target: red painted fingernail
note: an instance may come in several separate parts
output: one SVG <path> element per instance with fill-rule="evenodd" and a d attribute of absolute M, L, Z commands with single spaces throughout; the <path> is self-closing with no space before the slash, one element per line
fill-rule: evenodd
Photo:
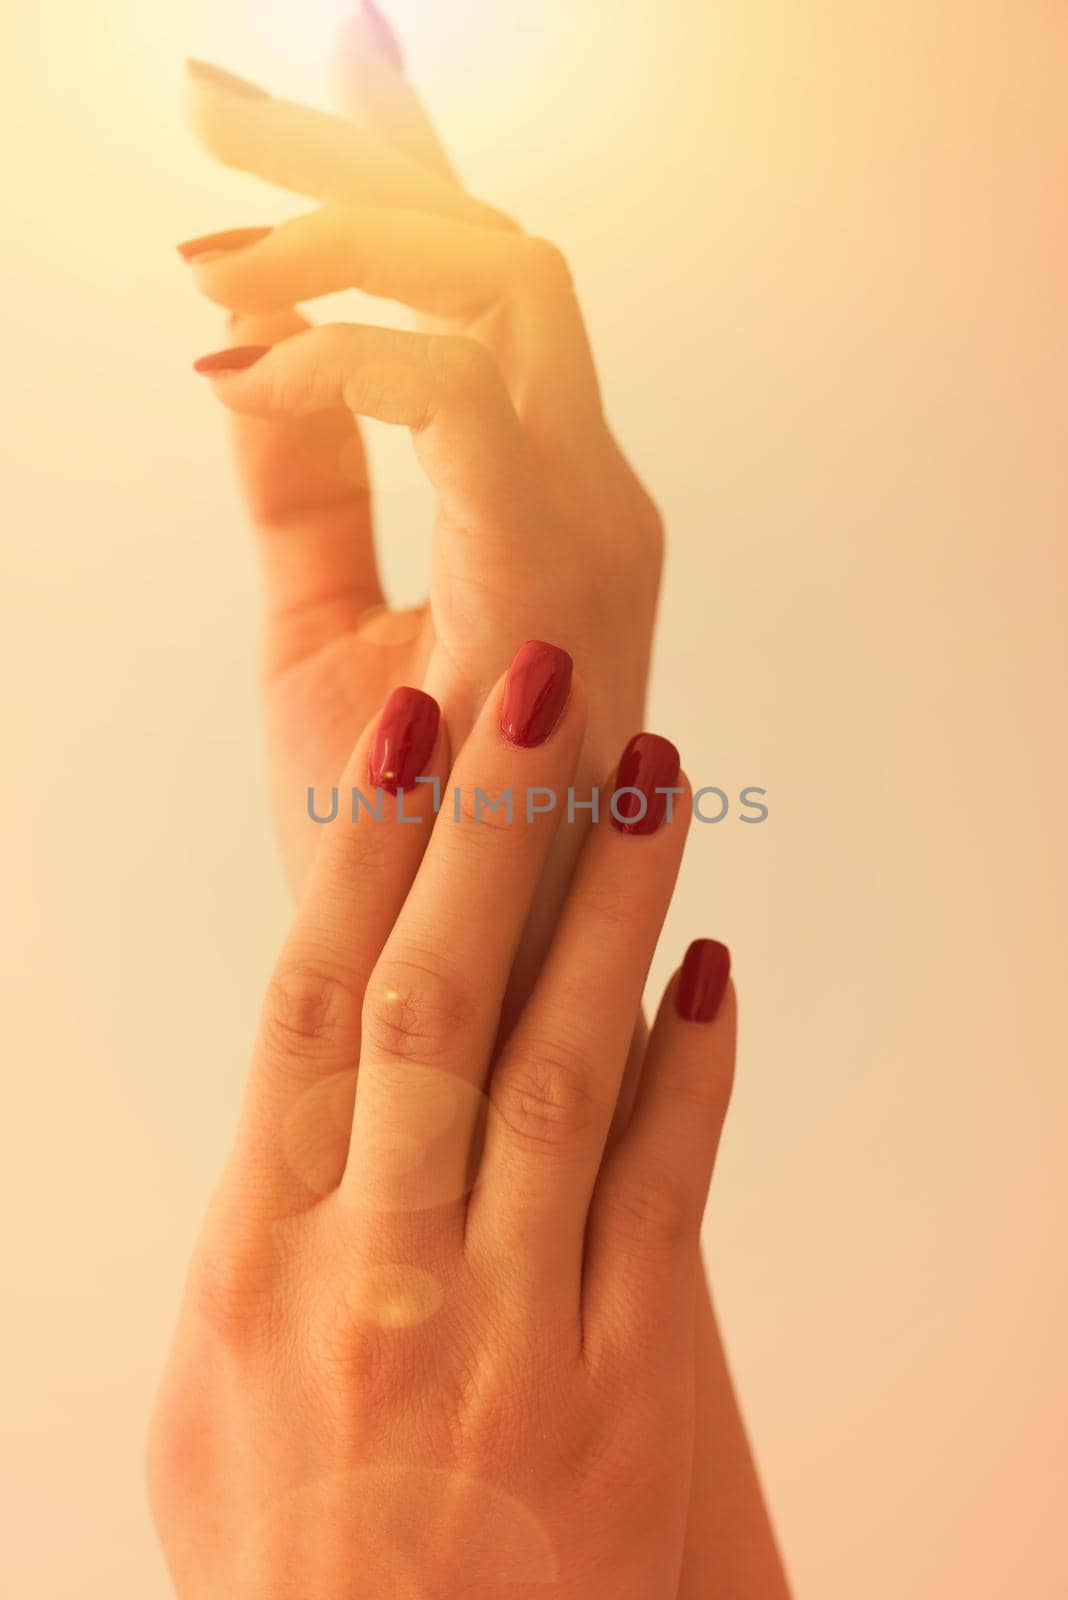
<path fill-rule="evenodd" d="M 270 94 L 259 86 L 210 63 L 195 59 L 189 59 L 186 63 L 187 68 L 192 76 L 227 92 L 246 99 L 271 99 Z"/>
<path fill-rule="evenodd" d="M 507 741 L 521 748 L 533 748 L 546 742 L 559 722 L 570 695 L 573 666 L 571 655 L 559 648 L 539 641 L 529 641 L 520 648 L 511 665 L 505 684 L 499 730 Z"/>
<path fill-rule="evenodd" d="M 402 49 L 394 29 L 384 14 L 372 0 L 363 0 L 362 13 L 380 51 L 398 73 L 403 73 L 405 69 L 405 61 Z"/>
<path fill-rule="evenodd" d="M 656 791 L 678 788 L 680 769 L 679 752 L 671 742 L 655 734 L 641 733 L 631 740 L 623 754 L 616 774 L 615 797 L 612 806 L 612 823 L 617 830 L 628 835 L 644 836 L 656 833 L 666 820 L 669 796 Z"/>
<path fill-rule="evenodd" d="M 420 690 L 403 687 L 395 690 L 384 707 L 377 729 L 370 759 L 370 779 L 372 786 L 395 794 L 401 789 L 410 789 L 424 773 L 436 744 L 440 722 L 440 708 L 434 699 Z"/>
<path fill-rule="evenodd" d="M 180 243 L 176 248 L 185 262 L 193 262 L 202 256 L 234 252 L 249 247 L 270 235 L 274 230 L 269 227 L 249 227 L 218 232 Z"/>
<path fill-rule="evenodd" d="M 194 371 L 207 375 L 233 373 L 245 370 L 253 365 L 269 352 L 271 346 L 243 346 L 212 353 L 199 359 L 194 364 Z"/>
<path fill-rule="evenodd" d="M 731 971 L 731 958 L 729 949 L 723 944 L 710 940 L 699 940 L 691 945 L 686 956 L 676 992 L 676 1010 L 680 1019 L 687 1022 L 712 1023 L 718 1015 L 726 993 Z"/>

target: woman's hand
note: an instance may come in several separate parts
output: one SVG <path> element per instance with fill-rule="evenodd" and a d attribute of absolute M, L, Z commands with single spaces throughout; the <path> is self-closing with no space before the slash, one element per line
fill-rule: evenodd
<path fill-rule="evenodd" d="M 321 210 L 275 230 L 254 229 L 193 241 L 182 249 L 202 290 L 231 310 L 231 345 L 247 350 L 289 343 L 237 375 L 212 380 L 232 414 L 237 457 L 263 560 L 267 601 L 267 704 L 277 820 L 291 882 L 301 891 L 320 833 L 305 820 L 306 790 L 334 785 L 359 730 L 397 682 L 419 683 L 442 701 L 455 734 L 462 737 L 518 641 L 535 631 L 566 643 L 588 682 L 591 714 L 582 776 L 594 781 L 642 714 L 661 563 L 662 530 L 655 508 L 609 434 L 577 302 L 557 252 L 523 236 L 509 218 L 465 194 L 403 69 L 399 47 L 374 5 L 364 0 L 339 53 L 336 77 L 348 121 L 280 101 L 203 64 L 190 72 L 190 116 L 205 145 L 219 160 L 324 203 Z M 706 1287 L 698 1294 L 698 1449 L 681 1600 L 705 1600 L 709 1582 L 742 1600 L 786 1600 L 787 1589 Z M 384 605 L 374 559 L 371 498 L 356 413 L 361 408 L 415 420 L 416 447 L 438 484 L 441 507 L 426 608 L 400 615 Z M 421 339 L 350 328 L 312 333 L 290 305 L 345 282 L 412 302 Z M 510 1015 L 535 981 L 582 838 L 577 826 L 558 836 L 514 973 Z M 614 1137 L 625 1127 L 638 1082 L 645 1031 L 639 1029 L 617 1110 Z M 476 446 L 487 433 L 508 444 L 499 463 Z M 409 259 L 404 249 L 432 244 L 436 254 Z M 469 443 L 452 456 L 449 429 Z"/>
<path fill-rule="evenodd" d="M 158 1405 L 150 1453 L 151 1500 L 170 1567 L 182 1599 L 368 1600 L 467 1595 L 676 1600 L 692 1476 L 699 1229 L 731 1083 L 735 1010 L 723 947 L 698 945 L 670 990 L 646 1052 L 636 1107 L 625 1129 L 609 1137 L 646 976 L 676 876 L 691 813 L 689 790 L 670 744 L 643 734 L 607 784 L 541 977 L 507 1039 L 499 1039 L 502 998 L 536 885 L 566 814 L 586 723 L 585 695 L 561 650 L 532 644 L 492 693 L 457 761 L 431 833 L 432 784 L 411 788 L 413 776 L 447 773 L 446 741 L 428 696 L 401 689 L 361 739 L 344 778 L 345 791 L 406 782 L 403 811 L 425 825 L 403 826 L 390 799 L 381 823 L 340 821 L 325 833 L 306 899 L 268 994 L 238 1139 L 197 1252 L 173 1356 Z M 477 798 L 512 793 L 514 821 Z"/>
<path fill-rule="evenodd" d="M 592 720 L 583 773 L 593 781 L 642 717 L 662 555 L 659 515 L 608 431 L 580 309 L 562 256 L 462 190 L 377 13 L 366 5 L 349 28 L 339 60 L 342 95 L 358 122 L 284 102 L 216 70 L 194 63 L 189 78 L 190 113 L 199 137 L 218 160 L 323 203 L 275 229 L 239 229 L 182 246 L 199 289 L 233 314 L 230 349 L 201 365 L 232 412 L 239 468 L 261 544 L 268 606 L 267 689 L 278 824 L 291 880 L 298 891 L 306 877 L 316 836 L 306 821 L 306 790 L 334 785 L 359 730 L 397 682 L 418 683 L 439 700 L 460 739 L 520 641 L 533 632 L 560 639 L 573 654 L 589 685 Z M 439 502 L 427 607 L 406 614 L 387 609 L 376 572 L 368 473 L 356 421 L 369 416 L 409 427 Z M 348 286 L 406 305 L 418 313 L 417 332 L 337 325 L 311 330 L 291 307 Z M 562 892 L 571 863 L 563 859 L 549 874 Z"/>

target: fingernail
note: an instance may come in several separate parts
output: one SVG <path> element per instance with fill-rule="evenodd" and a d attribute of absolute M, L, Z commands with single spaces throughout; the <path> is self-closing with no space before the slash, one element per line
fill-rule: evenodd
<path fill-rule="evenodd" d="M 363 0 L 361 14 L 379 51 L 398 73 L 405 72 L 405 58 L 397 36 L 391 24 L 373 0 Z"/>
<path fill-rule="evenodd" d="M 617 830 L 627 835 L 644 836 L 657 833 L 667 817 L 668 795 L 656 791 L 677 789 L 680 772 L 680 754 L 671 742 L 655 734 L 641 733 L 631 740 L 624 752 L 617 771 L 615 793 L 612 804 L 612 823 Z"/>
<path fill-rule="evenodd" d="M 549 738 L 559 721 L 570 695 L 573 666 L 572 658 L 563 649 L 538 641 L 530 641 L 523 645 L 513 660 L 505 684 L 500 722 L 501 735 L 512 744 L 522 748 L 531 748 L 541 745 Z"/>
<path fill-rule="evenodd" d="M 396 794 L 399 790 L 413 787 L 417 778 L 422 777 L 435 747 L 440 723 L 440 710 L 436 700 L 419 690 L 403 686 L 394 691 L 384 707 L 375 736 L 370 761 L 370 779 L 372 786 Z"/>
<path fill-rule="evenodd" d="M 191 75 L 224 91 L 248 99 L 271 99 L 270 93 L 260 87 L 217 66 L 195 59 L 188 59 L 186 65 Z"/>
<path fill-rule="evenodd" d="M 712 1023 L 718 1015 L 726 993 L 731 971 L 731 958 L 729 949 L 723 944 L 710 940 L 699 940 L 691 945 L 685 958 L 676 993 L 676 1010 L 680 1019 L 687 1022 Z"/>
<path fill-rule="evenodd" d="M 245 370 L 253 365 L 269 352 L 271 346 L 244 346 L 224 350 L 210 354 L 198 359 L 194 364 L 194 370 L 199 373 L 209 375 L 234 373 Z"/>
<path fill-rule="evenodd" d="M 177 249 L 181 257 L 189 264 L 241 250 L 261 241 L 274 231 L 269 227 L 250 227 L 219 232 L 200 237 L 178 244 Z"/>

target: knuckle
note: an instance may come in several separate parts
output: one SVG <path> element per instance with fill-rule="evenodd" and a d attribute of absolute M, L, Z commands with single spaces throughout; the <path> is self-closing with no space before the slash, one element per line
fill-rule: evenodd
<path fill-rule="evenodd" d="M 387 1331 L 358 1323 L 344 1297 L 340 1297 L 321 1314 L 316 1323 L 313 1347 L 315 1364 L 328 1392 L 337 1395 L 340 1391 L 345 1409 L 351 1419 L 362 1425 L 381 1425 L 402 1406 L 410 1384 L 401 1345 Z"/>
<path fill-rule="evenodd" d="M 602 1123 L 604 1110 L 591 1086 L 594 1080 L 594 1065 L 581 1050 L 556 1042 L 528 1046 L 491 1080 L 490 1101 L 492 1112 L 512 1137 L 533 1148 L 556 1149 L 587 1140 Z"/>
<path fill-rule="evenodd" d="M 644 1418 L 614 1405 L 597 1419 L 600 1425 L 589 1425 L 579 1434 L 572 1447 L 574 1465 L 579 1475 L 583 1493 L 596 1503 L 608 1498 L 630 1495 L 647 1487 L 651 1477 L 662 1470 L 663 1454 L 656 1451 L 656 1467 L 650 1461 L 649 1430 L 643 1427 Z"/>
<path fill-rule="evenodd" d="M 282 1304 L 272 1264 L 260 1249 L 214 1246 L 201 1253 L 191 1270 L 190 1299 L 195 1313 L 217 1341 L 232 1354 L 249 1353 L 271 1340 L 277 1332 L 281 1318 Z"/>
<path fill-rule="evenodd" d="M 622 451 L 618 443 L 610 433 L 605 434 L 607 476 L 618 484 L 621 497 L 617 514 L 610 519 L 613 550 L 620 551 L 620 529 L 626 529 L 622 552 L 625 556 L 624 570 L 633 574 L 647 591 L 650 582 L 657 584 L 661 576 L 666 542 L 666 526 L 662 512 L 642 479 Z"/>
<path fill-rule="evenodd" d="M 605 874 L 599 882 L 589 884 L 579 893 L 576 911 L 585 926 L 593 926 L 605 939 L 620 933 L 625 933 L 643 926 L 642 906 L 636 902 L 633 883 L 616 873 L 609 877 Z"/>
<path fill-rule="evenodd" d="M 447 335 L 431 339 L 428 345 L 428 357 L 433 375 L 444 389 L 462 394 L 479 396 L 499 390 L 501 382 L 495 360 L 485 345 L 475 338 L 463 335 Z"/>
<path fill-rule="evenodd" d="M 520 288 L 537 293 L 556 294 L 572 292 L 573 286 L 571 271 L 566 257 L 557 245 L 543 238 L 526 235 L 517 240 L 515 247 L 515 280 Z"/>
<path fill-rule="evenodd" d="M 472 787 L 463 787 L 456 791 L 451 821 L 461 829 L 476 827 L 481 829 L 484 837 L 510 837 L 518 840 L 523 837 L 524 828 L 516 826 L 516 797 L 509 791 L 491 792 Z"/>
<path fill-rule="evenodd" d="M 643 489 L 640 493 L 638 519 L 639 532 L 648 554 L 656 562 L 657 572 L 662 564 L 665 546 L 666 530 L 663 515 L 654 499 Z"/>
<path fill-rule="evenodd" d="M 615 1185 L 607 1200 L 609 1218 L 617 1234 L 623 1238 L 628 1249 L 643 1253 L 676 1252 L 690 1245 L 696 1248 L 700 1233 L 702 1209 L 685 1177 L 665 1167 L 646 1174 L 633 1175 Z"/>
<path fill-rule="evenodd" d="M 665 1070 L 659 1075 L 656 1092 L 660 1098 L 676 1105 L 702 1125 L 718 1126 L 724 1119 L 732 1095 L 734 1073 L 732 1063 L 713 1064 L 705 1057 L 673 1070 Z"/>
<path fill-rule="evenodd" d="M 213 1434 L 213 1418 L 203 1402 L 196 1404 L 185 1390 L 179 1393 L 169 1386 L 158 1398 L 152 1416 L 145 1454 L 145 1467 L 149 1506 L 158 1524 L 170 1517 L 176 1505 L 186 1507 L 194 1503 L 209 1482 L 216 1460 L 217 1444 Z"/>
<path fill-rule="evenodd" d="M 252 284 L 237 284 L 224 300 L 218 302 L 236 316 L 254 318 L 269 318 L 285 308 L 278 293 Z"/>
<path fill-rule="evenodd" d="M 369 985 L 362 1010 L 363 1046 L 381 1058 L 429 1063 L 449 1053 L 457 1039 L 462 1039 L 479 1012 L 476 997 L 464 982 L 430 958 L 412 957 L 381 962 Z"/>
<path fill-rule="evenodd" d="M 269 987 L 263 1027 L 264 1041 L 269 1051 L 286 1055 L 354 1048 L 359 1029 L 360 1001 L 345 977 L 325 959 L 309 953 L 294 953 L 285 957 L 275 972 Z"/>
<path fill-rule="evenodd" d="M 345 881 L 359 881 L 370 875 L 381 873 L 393 858 L 395 846 L 390 829 L 365 820 L 361 814 L 360 825 L 344 828 L 331 841 L 336 853 L 330 863 L 337 877 Z M 374 791 L 365 795 L 369 805 L 373 809 L 375 805 Z"/>
<path fill-rule="evenodd" d="M 436 1343 L 427 1339 L 419 1328 L 410 1328 L 402 1338 L 388 1319 L 368 1315 L 366 1306 L 343 1278 L 340 1288 L 333 1278 L 314 1296 L 306 1322 L 304 1351 L 310 1378 L 329 1417 L 362 1448 L 368 1439 L 395 1425 L 399 1416 L 425 1416 L 423 1401 L 430 1390 L 443 1397 L 446 1386 L 441 1381 L 443 1364 Z"/>
<path fill-rule="evenodd" d="M 226 260 L 213 265 L 205 276 L 204 289 L 208 297 L 215 303 L 238 316 L 268 317 L 284 308 L 284 302 L 276 287 L 249 269 L 246 263 Z"/>

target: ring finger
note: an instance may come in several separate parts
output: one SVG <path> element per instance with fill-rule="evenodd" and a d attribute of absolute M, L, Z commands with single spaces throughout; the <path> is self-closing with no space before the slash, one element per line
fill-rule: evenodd
<path fill-rule="evenodd" d="M 692 813 L 689 790 L 674 745 L 659 736 L 641 733 L 627 746 L 612 784 L 601 796 L 602 817 L 587 842 L 543 972 L 493 1074 L 485 1148 L 466 1228 L 468 1255 L 488 1262 L 503 1250 L 534 1298 L 552 1283 L 579 1286 L 588 1210 L 602 1160 L 650 966 L 673 892 Z"/>

